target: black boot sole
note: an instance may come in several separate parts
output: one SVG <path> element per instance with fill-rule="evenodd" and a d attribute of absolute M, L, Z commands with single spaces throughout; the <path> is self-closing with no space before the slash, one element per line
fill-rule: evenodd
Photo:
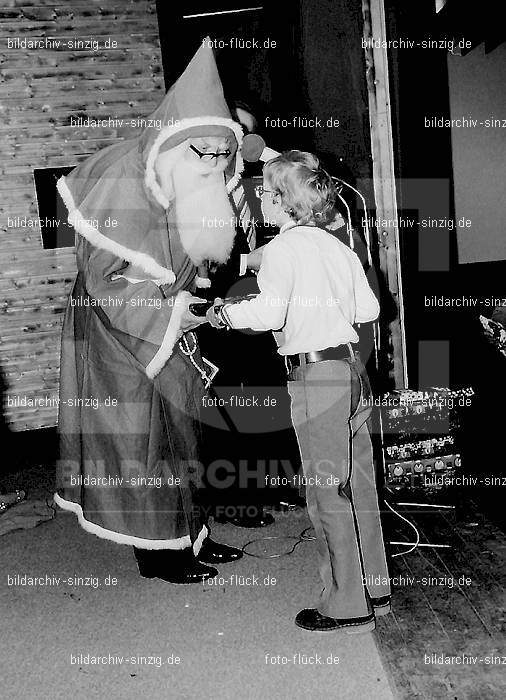
<path fill-rule="evenodd" d="M 197 583 L 201 583 L 209 578 L 213 578 L 218 575 L 219 571 L 211 567 L 210 572 L 194 575 L 190 578 L 183 576 L 185 575 L 175 576 L 164 575 L 159 572 L 153 571 L 147 568 L 138 565 L 140 577 L 148 579 L 153 579 L 157 578 L 166 582 L 178 585 L 187 585 Z"/>
<path fill-rule="evenodd" d="M 207 558 L 203 557 L 204 558 L 197 557 L 197 560 L 202 563 L 213 566 L 222 564 L 231 563 L 238 561 L 243 557 L 242 552 L 240 556 L 235 556 L 232 558 L 218 558 L 214 559 L 211 555 Z"/>

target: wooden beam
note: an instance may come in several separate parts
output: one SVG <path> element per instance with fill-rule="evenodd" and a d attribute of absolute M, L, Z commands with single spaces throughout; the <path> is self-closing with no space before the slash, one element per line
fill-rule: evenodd
<path fill-rule="evenodd" d="M 389 289 L 398 309 L 398 315 L 389 325 L 391 352 L 389 352 L 389 371 L 396 388 L 407 388 L 408 383 L 400 255 L 399 232 L 397 224 L 397 204 L 390 103 L 387 48 L 373 48 L 373 46 L 385 46 L 386 30 L 384 0 L 362 0 L 362 7 L 364 22 L 364 40 L 369 108 L 372 158 L 373 162 L 373 180 L 376 209 L 376 221 L 388 222 L 388 225 L 377 227 L 378 236 L 380 268 L 386 279 Z M 380 41 L 371 42 L 372 38 Z"/>

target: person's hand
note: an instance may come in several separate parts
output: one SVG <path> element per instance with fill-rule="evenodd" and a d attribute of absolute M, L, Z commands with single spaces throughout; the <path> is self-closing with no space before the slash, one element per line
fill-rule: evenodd
<path fill-rule="evenodd" d="M 265 247 L 264 245 L 250 252 L 247 256 L 247 268 L 258 271 L 260 267 L 262 259 L 263 252 Z"/>
<path fill-rule="evenodd" d="M 189 309 L 190 304 L 204 303 L 208 300 L 193 296 L 188 296 L 185 300 L 185 307 L 181 317 L 180 330 L 181 335 L 207 322 L 205 316 L 200 317 L 193 315 Z"/>
<path fill-rule="evenodd" d="M 216 314 L 214 310 L 215 307 L 220 307 L 224 304 L 223 299 L 219 298 L 216 298 L 212 306 L 208 310 L 206 316 L 206 320 L 215 328 L 224 328 L 223 324 L 219 318 Z"/>

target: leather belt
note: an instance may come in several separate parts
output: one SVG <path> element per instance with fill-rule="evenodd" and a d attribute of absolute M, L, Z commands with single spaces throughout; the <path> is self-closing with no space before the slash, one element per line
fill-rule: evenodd
<path fill-rule="evenodd" d="M 289 371 L 296 367 L 303 366 L 306 364 L 314 363 L 331 360 L 339 360 L 354 359 L 354 355 L 350 345 L 347 344 L 336 347 L 328 348 L 323 350 L 297 354 L 287 356 Z"/>

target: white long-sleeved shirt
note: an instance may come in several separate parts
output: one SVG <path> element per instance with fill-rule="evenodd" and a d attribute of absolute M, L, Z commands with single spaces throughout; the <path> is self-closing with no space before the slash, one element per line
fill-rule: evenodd
<path fill-rule="evenodd" d="M 225 314 L 233 328 L 250 328 L 256 330 L 282 330 L 282 341 L 277 333 L 278 352 L 283 355 L 321 350 L 349 342 L 356 343 L 359 339 L 353 324 L 375 320 L 379 313 L 379 304 L 369 285 L 358 256 L 350 249 L 326 231 L 312 226 L 298 226 L 291 223 L 284 225 L 277 236 L 265 246 L 257 279 L 260 293 L 255 299 L 225 306 Z"/>

